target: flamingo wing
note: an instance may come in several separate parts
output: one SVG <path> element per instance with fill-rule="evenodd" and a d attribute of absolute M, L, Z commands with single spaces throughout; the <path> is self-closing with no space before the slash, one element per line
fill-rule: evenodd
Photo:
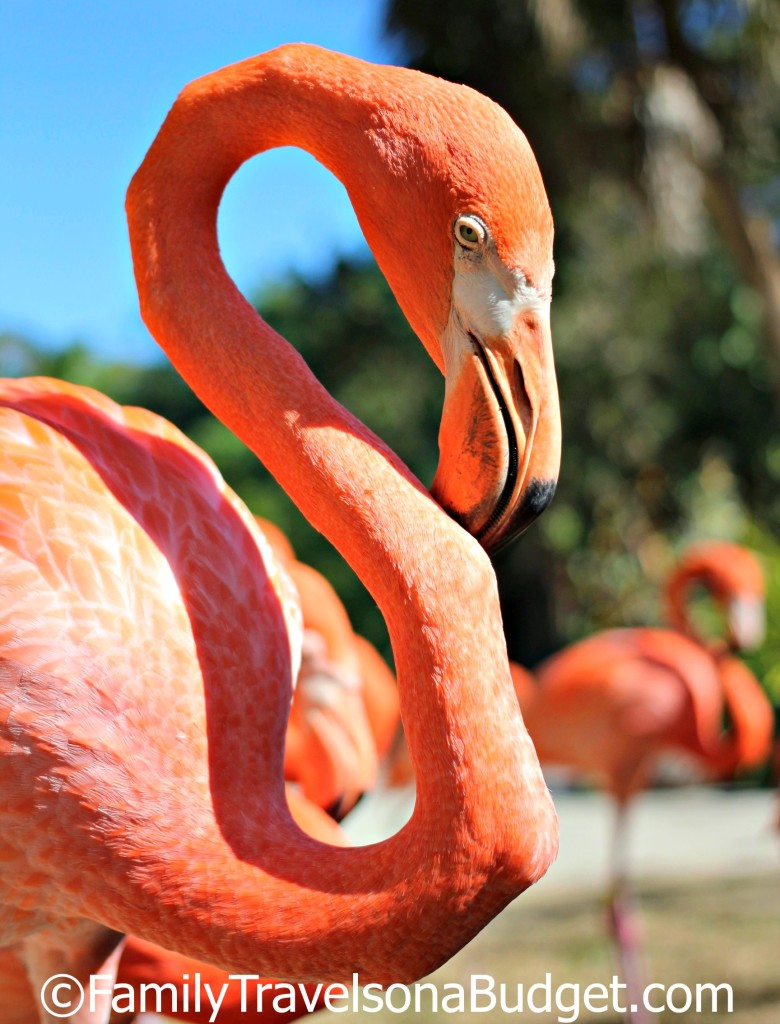
<path fill-rule="evenodd" d="M 129 851 L 134 842 L 134 821 L 152 819 L 156 800 L 162 790 L 177 790 L 179 806 L 208 807 L 211 803 L 204 678 L 217 666 L 236 677 L 273 672 L 277 682 L 292 675 L 300 633 L 296 605 L 248 512 L 227 488 L 209 460 L 168 423 L 148 412 L 121 408 L 93 391 L 39 378 L 0 386 L 0 638 L 4 659 L 0 668 L 0 739 L 4 752 L 0 797 L 10 812 L 0 843 L 0 890 L 5 910 L 0 942 L 11 942 L 60 915 L 72 914 L 68 885 L 60 885 L 60 863 L 71 880 L 91 848 L 70 840 L 84 831 Z M 258 622 L 266 626 L 265 647 L 255 640 Z"/>

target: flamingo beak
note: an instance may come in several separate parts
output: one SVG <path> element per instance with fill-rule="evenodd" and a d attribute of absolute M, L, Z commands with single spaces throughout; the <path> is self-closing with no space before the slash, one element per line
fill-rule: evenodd
<path fill-rule="evenodd" d="M 431 488 L 434 498 L 492 554 L 507 545 L 539 516 L 553 498 L 560 464 L 561 438 L 560 415 L 549 322 L 549 307 L 522 309 L 507 331 L 487 338 L 470 331 L 456 372 L 447 381 L 439 438 L 440 462 Z"/>

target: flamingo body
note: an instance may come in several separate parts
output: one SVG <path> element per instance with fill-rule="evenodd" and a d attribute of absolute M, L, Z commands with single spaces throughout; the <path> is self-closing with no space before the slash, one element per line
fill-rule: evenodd
<path fill-rule="evenodd" d="M 161 1007 L 168 1016 L 195 1024 L 205 1024 L 213 1017 L 213 1008 L 204 994 L 197 1003 L 190 990 L 185 999 L 185 989 L 197 976 L 200 986 L 209 985 L 213 994 L 220 996 L 219 1017 L 227 1024 L 242 1024 L 255 1004 L 252 996 L 256 989 L 250 985 L 246 989 L 226 972 L 206 963 L 192 960 L 132 936 L 122 944 L 115 994 L 120 996 L 118 1005 L 131 1005 L 138 1009 L 146 999 L 148 1008 L 156 1006 L 156 991 L 143 986 L 164 986 Z M 0 988 L 3 998 L 3 1024 L 31 1024 L 38 1016 L 38 1006 L 25 966 L 15 951 L 9 948 L 0 952 Z M 325 812 L 291 788 L 287 790 L 290 810 L 298 825 L 308 834 L 336 845 L 344 845 L 347 841 L 342 831 Z M 302 995 L 296 1000 L 294 1013 L 286 1001 L 277 1013 L 272 994 L 264 1000 L 262 1018 L 264 1024 L 296 1019 L 309 1011 Z M 306 995 L 309 1005 L 319 1008 L 323 1002 L 323 985 L 307 987 Z M 136 1019 L 136 1013 L 112 1009 L 110 1024 L 129 1024 Z M 256 981 L 256 986 L 269 983 Z"/>
<path fill-rule="evenodd" d="M 261 1014 L 255 1015 L 256 993 L 262 985 L 274 985 L 272 979 L 261 979 L 245 984 L 213 965 L 193 960 L 132 936 L 124 944 L 117 974 L 117 990 L 125 994 L 132 992 L 131 1005 L 140 1007 L 145 985 L 166 986 L 166 993 L 161 1008 L 165 1016 L 193 1024 L 209 1024 L 214 1012 L 205 995 L 196 1003 L 192 987 L 196 975 L 202 992 L 207 984 L 215 995 L 220 997 L 219 1020 L 226 1024 L 245 1024 L 247 1017 L 269 1024 L 294 1020 L 310 1012 L 306 1004 L 317 1009 L 323 1007 L 323 985 L 306 985 L 305 998 L 299 991 L 293 1009 L 283 994 L 279 1010 L 275 1005 L 272 992 L 264 997 Z M 294 788 L 288 788 L 288 802 L 295 821 L 307 834 L 335 845 L 346 845 L 347 840 L 340 828 L 320 807 L 299 794 Z M 111 1015 L 111 1024 L 130 1024 L 135 1015 L 118 1013 Z M 185 990 L 189 983 L 190 990 L 185 1000 Z"/>
<path fill-rule="evenodd" d="M 291 645 L 301 638 L 295 603 L 252 520 L 206 458 L 174 428 L 151 413 L 121 409 L 93 392 L 46 380 L 4 383 L 1 403 L 5 495 L 12 481 L 14 497 L 2 506 L 2 630 L 4 686 L 0 692 L 5 753 L 1 796 L 11 815 L 4 836 L 3 908 L 14 908 L 12 928 L 2 936 L 12 943 L 43 919 L 43 878 L 66 852 L 41 823 L 53 814 L 63 837 L 91 828 L 91 817 L 100 814 L 103 834 L 143 857 L 144 844 L 170 844 L 183 859 L 195 838 L 182 801 L 183 819 L 152 822 L 173 791 L 185 792 L 194 805 L 209 795 L 209 772 L 221 770 L 215 759 L 247 755 L 208 744 L 205 694 L 191 683 L 201 675 L 193 624 L 206 619 L 216 627 L 209 655 L 242 679 L 246 670 L 289 680 L 297 655 Z M 89 879 L 97 869 L 97 844 L 66 849 L 70 870 Z M 135 835 L 123 809 L 137 801 L 140 793 L 151 803 L 143 813 L 150 835 Z M 237 665 L 229 650 L 245 632 L 242 650 L 250 665 Z M 261 646 L 253 621 L 263 623 L 278 642 Z M 235 615 L 227 613 L 227 602 L 239 591 L 245 598 Z M 48 894 L 68 914 L 69 893 Z M 258 720 L 255 748 L 269 727 Z M 157 779 L 158 793 L 150 793 L 145 779 Z"/>
<path fill-rule="evenodd" d="M 721 730 L 722 696 L 717 672 L 711 659 L 696 643 L 670 630 L 629 629 L 603 632 L 571 646 L 538 669 L 539 698 L 524 713 L 542 763 L 563 764 L 600 778 L 614 795 L 623 798 L 644 787 L 653 759 L 664 750 L 684 751 L 703 759 L 714 752 Z"/>

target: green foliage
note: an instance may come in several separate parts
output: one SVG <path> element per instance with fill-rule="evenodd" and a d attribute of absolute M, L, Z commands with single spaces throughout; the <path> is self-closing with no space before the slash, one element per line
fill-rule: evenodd
<path fill-rule="evenodd" d="M 767 582 L 766 608 L 767 626 L 767 637 L 760 649 L 746 658 L 752 670 L 763 683 L 776 707 L 780 710 L 780 544 L 776 538 L 767 534 L 754 524 L 749 529 L 743 541 L 760 556 L 763 565 Z"/>
<path fill-rule="evenodd" d="M 752 516 L 767 524 L 780 518 L 777 484 L 770 465 L 777 442 L 766 352 L 751 314 L 751 295 L 716 244 L 695 266 L 675 267 L 650 239 L 636 246 L 634 230 L 642 221 L 642 208 L 608 185 L 591 197 L 598 201 L 574 209 L 568 228 L 580 243 L 566 263 L 566 278 L 554 306 L 554 337 L 563 411 L 564 455 L 558 498 L 540 526 L 546 544 L 568 564 L 575 593 L 567 620 L 558 623 L 563 635 L 581 634 L 597 626 L 653 620 L 656 601 L 654 593 L 669 567 L 672 548 L 701 535 L 738 537 Z M 740 358 L 735 360 L 731 345 L 739 346 Z"/>

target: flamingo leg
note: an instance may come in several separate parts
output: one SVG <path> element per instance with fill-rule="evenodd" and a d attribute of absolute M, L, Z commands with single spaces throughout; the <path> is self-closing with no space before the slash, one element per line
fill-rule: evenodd
<path fill-rule="evenodd" d="M 611 878 L 607 901 L 607 924 L 614 945 L 617 964 L 624 983 L 623 1002 L 625 1006 L 625 1024 L 649 1024 L 650 1020 L 642 998 L 646 984 L 647 974 L 643 949 L 643 928 L 637 905 L 636 896 L 629 881 L 627 832 L 628 826 L 627 800 L 618 798 L 615 813 L 612 850 Z"/>

